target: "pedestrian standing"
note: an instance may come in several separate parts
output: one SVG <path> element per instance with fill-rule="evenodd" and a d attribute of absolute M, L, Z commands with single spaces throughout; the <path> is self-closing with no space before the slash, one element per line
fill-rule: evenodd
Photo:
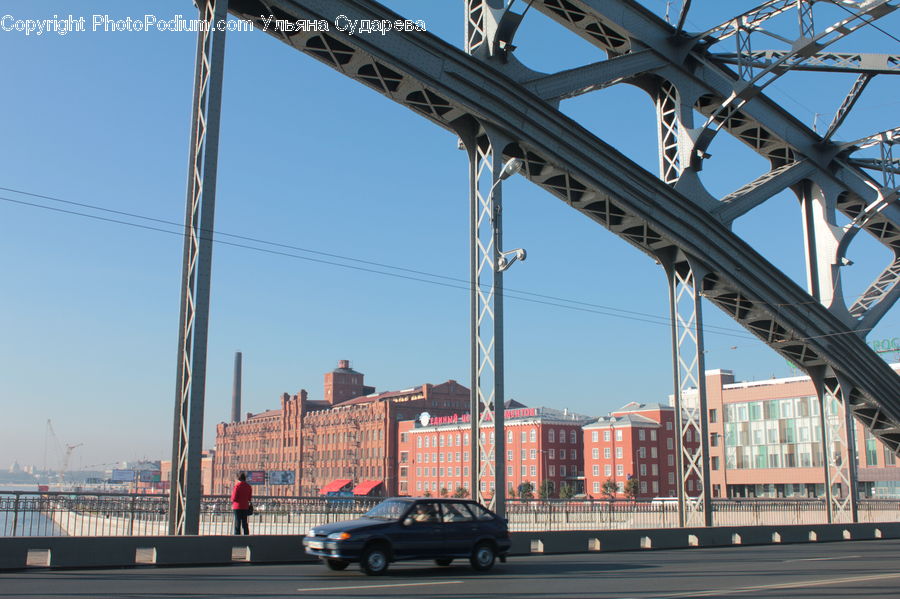
<path fill-rule="evenodd" d="M 252 493 L 252 488 L 246 481 L 246 474 L 242 471 L 237 474 L 237 481 L 233 489 L 231 496 L 232 506 L 234 514 L 234 535 L 240 535 L 242 529 L 244 535 L 249 535 L 249 527 L 248 518 Z"/>

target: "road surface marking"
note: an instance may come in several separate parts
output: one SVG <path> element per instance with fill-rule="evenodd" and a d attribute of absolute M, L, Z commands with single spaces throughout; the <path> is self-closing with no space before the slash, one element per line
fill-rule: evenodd
<path fill-rule="evenodd" d="M 460 584 L 465 581 L 458 580 L 456 581 L 438 581 L 432 582 L 410 583 L 385 584 L 369 585 L 360 585 L 337 587 L 326 587 L 297 589 L 298 592 L 325 591 L 347 590 L 381 588 L 404 587 L 426 586 L 437 585 Z"/>
<path fill-rule="evenodd" d="M 793 562 L 814 561 L 825 561 L 834 560 L 849 559 L 860 558 L 863 556 L 855 555 L 849 556 L 827 557 L 809 558 L 805 558 L 786 560 L 781 560 L 785 563 Z"/>
<path fill-rule="evenodd" d="M 900 578 L 900 572 L 890 574 L 884 574 L 850 577 L 835 579 L 765 585 L 738 588 L 734 589 L 721 589 L 701 591 L 694 591 L 662 595 L 645 595 L 643 599 L 668 599 L 680 597 L 697 597 L 714 596 L 747 593 L 759 591 L 785 589 L 815 587 L 837 584 Z"/>

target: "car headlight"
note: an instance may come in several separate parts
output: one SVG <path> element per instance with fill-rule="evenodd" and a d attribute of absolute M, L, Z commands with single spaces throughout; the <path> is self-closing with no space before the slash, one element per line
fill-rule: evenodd
<path fill-rule="evenodd" d="M 312 528 L 307 531 L 306 536 L 316 536 L 316 532 L 314 528 Z"/>
<path fill-rule="evenodd" d="M 351 534 L 347 532 L 340 532 L 338 533 L 333 533 L 328 535 L 326 539 L 333 540 L 346 540 L 351 538 Z"/>

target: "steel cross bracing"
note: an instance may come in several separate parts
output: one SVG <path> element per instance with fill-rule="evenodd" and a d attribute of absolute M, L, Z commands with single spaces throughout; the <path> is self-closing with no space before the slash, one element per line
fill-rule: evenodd
<path fill-rule="evenodd" d="M 765 342 L 805 370 L 822 367 L 847 381 L 843 391 L 854 414 L 894 451 L 900 449 L 900 384 L 897 377 L 865 344 L 853 329 L 873 312 L 854 319 L 839 300 L 823 307 L 727 228 L 746 203 L 740 195 L 731 198 L 726 209 L 702 187 L 688 164 L 672 186 L 649 174 L 554 108 L 558 99 L 535 96 L 543 78 L 519 65 L 512 56 L 478 60 L 427 33 L 352 36 L 333 29 L 327 33 L 304 31 L 276 37 L 417 112 L 456 134 L 488 124 L 512 141 L 493 152 L 525 159 L 525 176 L 653 257 L 676 250 L 704 268 L 704 276 L 696 282 L 700 295 L 714 302 Z M 531 5 L 609 53 L 611 64 L 631 53 L 649 52 L 656 66 L 637 60 L 615 68 L 615 78 L 655 92 L 664 80 L 680 90 L 680 103 L 712 114 L 739 84 L 733 72 L 711 58 L 706 49 L 691 38 L 675 40 L 672 27 L 636 3 L 623 0 L 537 0 Z M 771 160 L 774 169 L 803 161 L 802 180 L 813 180 L 836 199 L 837 208 L 847 214 L 862 213 L 874 200 L 870 177 L 847 163 L 848 158 L 761 93 L 729 116 L 722 127 Z M 255 19 L 276 10 L 293 19 L 322 19 L 333 23 L 340 14 L 352 19 L 395 20 L 400 16 L 368 0 L 232 0 L 231 11 L 242 18 Z M 897 208 L 890 204 L 857 224 L 890 247 L 897 242 Z M 753 203 L 761 203 L 760 187 L 771 195 L 797 183 L 797 169 L 787 168 L 749 191 Z M 570 89 L 599 88 L 608 81 L 579 80 L 575 72 L 569 82 Z M 893 289 L 875 307 L 894 301 Z"/>
<path fill-rule="evenodd" d="M 191 138 L 188 174 L 183 263 L 178 358 L 168 534 L 191 535 L 199 533 L 202 440 L 213 227 L 225 32 L 209 25 L 227 18 L 227 0 L 199 0 L 199 19 L 208 26 L 198 33 L 195 67 Z"/>
<path fill-rule="evenodd" d="M 850 522 L 857 522 L 858 498 L 855 489 L 857 480 L 855 446 L 855 431 L 842 388 L 840 377 L 825 377 L 820 369 L 814 369 L 810 374 L 816 388 L 818 397 L 819 420 L 825 477 L 825 490 L 829 523 Z"/>
<path fill-rule="evenodd" d="M 679 526 L 712 526 L 712 508 L 709 482 L 707 409 L 700 293 L 697 285 L 698 277 L 690 261 L 683 259 L 671 259 L 666 255 L 662 261 L 668 277 L 670 306 L 672 318 L 673 351 L 675 382 L 674 406 L 678 434 L 676 438 L 676 461 L 679 468 L 678 494 L 679 502 Z"/>

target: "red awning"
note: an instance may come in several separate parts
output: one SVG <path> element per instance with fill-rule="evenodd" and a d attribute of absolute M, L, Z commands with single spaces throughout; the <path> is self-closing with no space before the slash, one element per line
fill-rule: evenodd
<path fill-rule="evenodd" d="M 325 495 L 332 492 L 337 492 L 352 482 L 351 479 L 335 479 L 320 489 L 320 495 Z"/>
<path fill-rule="evenodd" d="M 356 485 L 353 491 L 353 495 L 366 495 L 383 483 L 379 480 L 366 480 L 368 481 L 363 481 Z"/>

